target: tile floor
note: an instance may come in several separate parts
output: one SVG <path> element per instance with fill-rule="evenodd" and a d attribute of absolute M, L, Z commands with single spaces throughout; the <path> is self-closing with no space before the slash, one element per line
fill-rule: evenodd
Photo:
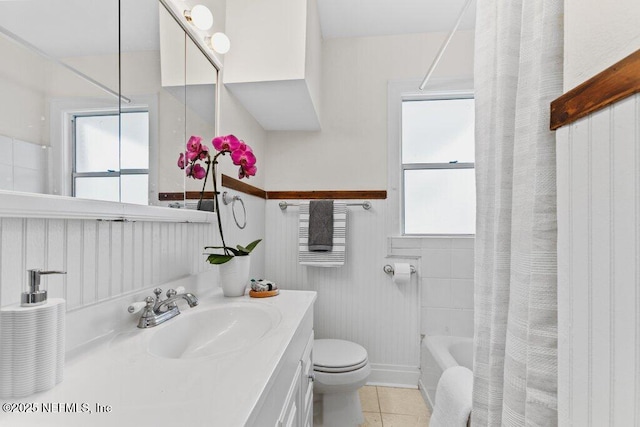
<path fill-rule="evenodd" d="M 369 386 L 365 386 L 359 390 L 360 398 L 365 421 L 361 426 L 372 427 L 428 427 L 431 414 L 428 409 L 419 390 L 415 389 Z"/>

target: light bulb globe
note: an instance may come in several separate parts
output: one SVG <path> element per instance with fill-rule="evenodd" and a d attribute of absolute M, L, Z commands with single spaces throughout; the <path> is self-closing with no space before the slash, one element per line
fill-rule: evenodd
<path fill-rule="evenodd" d="M 209 42 L 212 49 L 216 52 L 220 54 L 226 54 L 230 49 L 230 40 L 227 35 L 221 32 L 218 32 L 213 34 L 210 38 Z"/>
<path fill-rule="evenodd" d="M 205 31 L 209 30 L 213 25 L 213 16 L 210 10 L 206 6 L 202 5 L 197 5 L 192 8 L 190 12 L 191 22 L 199 29 Z"/>

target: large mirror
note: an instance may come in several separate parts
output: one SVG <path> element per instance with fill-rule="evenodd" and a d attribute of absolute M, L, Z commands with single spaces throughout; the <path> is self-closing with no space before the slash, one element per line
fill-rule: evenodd
<path fill-rule="evenodd" d="M 190 134 L 215 135 L 217 70 L 165 7 L 157 0 L 10 0 L 0 2 L 0 189 L 140 204 L 165 205 L 169 202 L 181 204 L 186 184 L 183 172 L 177 167 L 176 160 Z"/>

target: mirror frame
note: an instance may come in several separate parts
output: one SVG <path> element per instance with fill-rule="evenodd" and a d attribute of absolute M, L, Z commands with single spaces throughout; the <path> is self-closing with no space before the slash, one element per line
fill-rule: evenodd
<path fill-rule="evenodd" d="M 54 195 L 0 190 L 0 217 L 27 218 L 80 219 L 88 219 L 123 222 L 137 221 L 207 223 L 215 221 L 215 214 L 210 212 L 148 205 L 137 205 L 118 202 L 101 201 Z M 158 0 L 160 5 L 164 6 L 205 56 L 211 62 L 218 74 L 215 95 L 215 134 L 218 134 L 219 122 L 220 91 L 219 89 L 222 64 L 216 54 L 208 49 L 201 37 L 187 22 L 178 7 L 169 0 Z"/>

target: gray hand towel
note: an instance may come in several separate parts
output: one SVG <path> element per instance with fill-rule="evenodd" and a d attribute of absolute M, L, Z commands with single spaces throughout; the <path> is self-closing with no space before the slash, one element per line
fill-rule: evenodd
<path fill-rule="evenodd" d="M 319 201 L 310 201 L 309 208 L 309 234 L 308 243 L 309 251 L 320 251 L 322 252 L 331 251 L 333 246 L 333 200 L 321 200 Z"/>

